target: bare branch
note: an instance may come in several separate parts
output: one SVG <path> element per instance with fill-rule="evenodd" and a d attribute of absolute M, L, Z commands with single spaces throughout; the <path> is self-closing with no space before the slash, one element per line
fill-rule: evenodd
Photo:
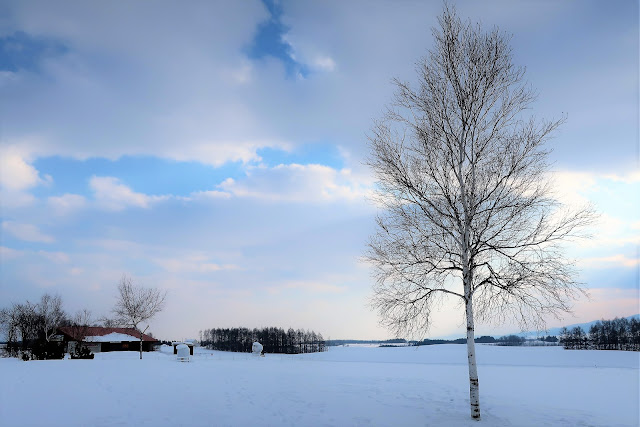
<path fill-rule="evenodd" d="M 166 293 L 157 289 L 135 286 L 130 278 L 125 275 L 123 275 L 118 285 L 118 296 L 115 307 L 112 311 L 115 317 L 111 322 L 115 324 L 131 327 L 138 329 L 140 324 L 152 318 L 164 308 L 164 304 Z"/>

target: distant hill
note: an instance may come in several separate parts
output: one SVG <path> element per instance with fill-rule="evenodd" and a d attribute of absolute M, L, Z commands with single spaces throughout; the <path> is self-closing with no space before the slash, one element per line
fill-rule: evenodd
<path fill-rule="evenodd" d="M 519 336 L 526 337 L 534 337 L 540 335 L 546 335 L 559 336 L 562 327 L 557 327 L 555 328 L 551 328 L 546 331 L 543 331 L 539 333 L 536 331 L 532 331 L 522 332 L 514 334 Z M 591 326 L 601 319 L 588 322 L 584 323 L 574 324 L 563 326 L 569 329 L 576 327 L 581 327 L 584 331 L 588 333 Z M 640 320 L 640 314 L 636 314 L 625 318 L 629 320 L 633 318 Z M 604 319 L 607 320 L 613 320 L 611 319 Z"/>

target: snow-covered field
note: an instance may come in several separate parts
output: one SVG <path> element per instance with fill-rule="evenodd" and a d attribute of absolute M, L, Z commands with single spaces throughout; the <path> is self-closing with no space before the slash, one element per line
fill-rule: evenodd
<path fill-rule="evenodd" d="M 336 347 L 324 353 L 301 355 L 267 355 L 263 358 L 248 354 L 228 353 L 197 349 L 191 363 L 178 363 L 168 347 L 159 352 L 145 353 L 142 362 L 134 352 L 99 353 L 94 360 L 71 360 L 23 362 L 16 359 L 0 359 L 0 425 L 41 426 L 262 426 L 346 426 L 369 425 L 398 426 L 431 425 L 440 426 L 556 426 L 560 425 L 635 426 L 639 424 L 639 376 L 640 354 L 631 352 L 601 351 L 570 351 L 557 347 L 499 347 L 478 345 L 482 419 L 480 423 L 469 420 L 466 345 L 438 345 L 421 347 L 374 348 L 368 347 Z"/>

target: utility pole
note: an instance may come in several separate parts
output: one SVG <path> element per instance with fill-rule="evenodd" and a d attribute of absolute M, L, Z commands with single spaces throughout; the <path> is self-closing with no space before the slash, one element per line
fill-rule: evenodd
<path fill-rule="evenodd" d="M 143 335 L 149 327 L 149 325 L 148 324 L 145 330 L 140 332 L 140 360 L 142 360 L 142 349 L 143 339 Z"/>

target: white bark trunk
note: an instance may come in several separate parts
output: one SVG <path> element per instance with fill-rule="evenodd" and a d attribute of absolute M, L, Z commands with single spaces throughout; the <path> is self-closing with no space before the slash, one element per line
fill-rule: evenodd
<path fill-rule="evenodd" d="M 463 198 L 465 217 L 464 231 L 462 252 L 463 274 L 463 285 L 464 289 L 467 331 L 467 346 L 468 366 L 470 386 L 470 410 L 472 419 L 480 421 L 479 385 L 477 370 L 476 359 L 474 335 L 473 298 L 473 271 L 470 267 L 470 235 L 471 227 L 469 217 L 469 206 L 464 196 Z M 466 194 L 465 186 L 463 181 L 461 181 L 462 195 Z"/>
<path fill-rule="evenodd" d="M 469 296 L 466 302 L 467 335 L 468 368 L 469 372 L 470 390 L 470 403 L 471 417 L 476 420 L 480 420 L 479 386 L 476 360 L 474 336 L 474 324 L 472 302 L 471 296 Z"/>

